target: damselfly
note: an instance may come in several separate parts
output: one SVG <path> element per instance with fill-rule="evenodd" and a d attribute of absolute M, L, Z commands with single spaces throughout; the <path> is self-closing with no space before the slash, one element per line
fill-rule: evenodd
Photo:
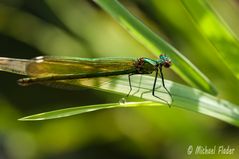
<path fill-rule="evenodd" d="M 62 80 L 66 81 L 76 79 L 91 78 L 104 77 L 128 74 L 128 78 L 130 90 L 129 90 L 128 96 L 132 90 L 131 81 L 131 76 L 137 74 L 150 74 L 155 71 L 156 72 L 153 85 L 152 91 L 152 95 L 157 98 L 162 99 L 155 94 L 157 79 L 160 73 L 162 81 L 162 85 L 166 91 L 172 98 L 171 94 L 166 87 L 164 81 L 164 76 L 162 71 L 163 67 L 168 68 L 171 66 L 171 59 L 165 55 L 161 54 L 158 59 L 154 60 L 149 58 L 142 57 L 137 59 L 129 58 L 90 58 L 56 57 L 38 57 L 30 60 L 9 58 L 0 57 L 0 70 L 15 73 L 26 75 L 29 77 L 17 80 L 19 84 L 25 86 L 32 84 L 38 83 L 43 84 L 49 82 L 53 83 Z"/>

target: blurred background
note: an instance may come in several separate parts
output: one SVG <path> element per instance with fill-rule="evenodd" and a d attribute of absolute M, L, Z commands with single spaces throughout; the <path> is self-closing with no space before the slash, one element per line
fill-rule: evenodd
<path fill-rule="evenodd" d="M 116 102 L 123 96 L 84 88 L 78 91 L 71 91 L 52 88 L 39 85 L 35 85 L 28 87 L 17 86 L 16 80 L 21 76 L 0 72 L 0 159 L 69 159 L 82 158 L 86 159 L 101 158 L 127 159 L 186 158 L 239 158 L 239 129 L 221 121 L 196 113 L 174 108 L 163 107 L 155 108 L 127 108 L 104 110 L 60 119 L 35 122 L 23 122 L 17 121 L 18 118 L 29 115 L 52 110 L 76 106 Z M 59 56 L 92 57 L 145 57 L 156 58 L 152 54 L 136 41 L 106 13 L 91 0 L 0 0 L 0 56 L 20 58 L 31 58 L 42 55 Z M 205 37 L 201 35 L 196 26 L 180 1 L 176 0 L 165 1 L 161 0 L 119 0 L 125 7 L 159 35 L 179 50 L 207 76 L 215 85 L 218 89 L 218 96 L 239 105 L 239 83 L 228 68 L 223 65 L 215 49 Z M 239 35 L 238 24 L 239 2 L 235 0 L 220 1 L 216 0 L 210 0 L 209 3 L 220 17 L 225 20 L 238 38 Z M 209 147 L 225 145 L 236 149 L 233 155 L 186 155 L 189 145 L 195 146 L 200 145 Z M 176 82 L 186 84 L 176 75 L 167 69 L 166 78 Z"/>

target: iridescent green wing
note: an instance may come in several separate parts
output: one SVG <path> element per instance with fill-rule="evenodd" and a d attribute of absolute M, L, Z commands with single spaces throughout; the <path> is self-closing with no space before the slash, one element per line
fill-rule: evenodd
<path fill-rule="evenodd" d="M 117 76 L 109 76 L 111 77 L 106 77 L 88 78 L 79 79 L 63 80 L 49 81 L 45 82 L 41 82 L 40 84 L 56 88 L 71 90 L 82 90 L 82 87 L 87 87 L 91 88 L 94 87 L 96 88 L 107 83 L 109 83 L 111 85 L 115 85 L 115 83 L 114 81 L 119 77 Z M 128 86 L 128 83 L 127 84 Z"/>
<path fill-rule="evenodd" d="M 27 65 L 26 70 L 26 71 L 29 76 L 36 77 L 54 76 L 58 75 L 71 74 L 82 74 L 89 73 L 106 72 L 110 72 L 127 70 L 134 69 L 134 63 L 135 59 L 131 58 L 83 58 L 61 57 L 49 57 L 45 56 L 47 57 L 38 57 L 34 59 Z"/>

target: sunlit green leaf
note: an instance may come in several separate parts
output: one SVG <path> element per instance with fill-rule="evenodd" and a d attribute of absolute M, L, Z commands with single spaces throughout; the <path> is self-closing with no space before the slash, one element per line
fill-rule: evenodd
<path fill-rule="evenodd" d="M 237 78 L 239 78 L 239 67 L 238 62 L 239 56 L 238 51 L 239 53 L 239 43 L 237 38 L 236 37 L 226 25 L 217 16 L 212 10 L 209 6 L 208 2 L 207 1 L 195 0 L 191 1 L 187 0 L 182 0 L 183 3 L 185 7 L 193 18 L 197 25 L 197 27 L 201 32 L 212 44 L 218 51 L 222 58 L 222 62 L 223 60 L 227 65 L 234 73 Z"/>
<path fill-rule="evenodd" d="M 27 120 L 43 120 L 64 117 L 84 113 L 104 109 L 126 107 L 156 106 L 171 106 L 171 109 L 180 108 L 204 114 L 221 120 L 229 123 L 235 125 L 239 126 L 239 110 L 238 106 L 227 101 L 220 99 L 196 89 L 192 88 L 170 81 L 166 81 L 166 87 L 169 89 L 173 96 L 173 102 L 169 96 L 162 87 L 158 87 L 156 95 L 172 104 L 168 105 L 163 101 L 153 96 L 152 95 L 152 86 L 154 81 L 154 77 L 148 76 L 132 76 L 132 84 L 133 90 L 131 95 L 137 97 L 153 102 L 128 102 L 124 103 L 119 101 L 118 103 L 93 105 L 71 108 L 49 112 L 39 114 L 22 118 L 20 120 L 26 121 Z M 88 87 L 92 87 L 96 89 L 107 91 L 114 93 L 127 94 L 129 90 L 128 81 L 128 76 L 120 76 L 122 77 L 112 79 L 102 84 L 97 83 L 92 81 L 88 81 L 88 83 L 82 84 Z M 126 98 L 127 101 L 133 100 L 135 101 L 137 99 Z M 141 78 L 141 84 L 139 82 Z M 77 82 L 73 83 L 77 85 Z"/>
<path fill-rule="evenodd" d="M 90 112 L 103 109 L 118 108 L 130 107 L 149 106 L 159 106 L 160 104 L 152 102 L 131 102 L 129 103 L 122 104 L 118 103 L 102 104 L 86 106 L 84 106 L 68 108 L 59 110 L 42 113 L 26 117 L 20 119 L 18 120 L 25 121 L 44 120 L 51 119 L 66 117 L 79 114 Z"/>

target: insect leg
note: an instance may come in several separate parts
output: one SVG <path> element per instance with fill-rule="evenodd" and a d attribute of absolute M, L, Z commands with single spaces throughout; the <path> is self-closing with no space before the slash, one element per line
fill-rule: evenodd
<path fill-rule="evenodd" d="M 161 98 L 156 95 L 155 96 L 156 84 L 158 76 L 158 69 L 156 69 L 156 73 L 153 86 L 152 95 L 157 98 L 167 103 L 169 105 L 167 106 L 171 107 L 169 103 L 168 103 L 169 102 Z M 161 73 L 161 75 L 162 75 L 162 74 Z"/>
<path fill-rule="evenodd" d="M 162 66 L 160 66 L 159 70 L 160 68 L 160 73 L 162 81 L 162 84 L 164 88 L 170 96 L 172 101 L 173 101 L 172 95 L 171 94 L 166 87 L 164 82 L 164 78 L 162 70 Z"/>
<path fill-rule="evenodd" d="M 142 75 L 140 75 L 139 84 L 138 83 L 138 88 L 133 94 L 133 95 L 137 94 L 140 90 L 140 88 L 142 80 Z"/>
<path fill-rule="evenodd" d="M 131 76 L 135 74 L 131 73 L 129 75 L 128 73 L 128 78 L 130 89 L 126 97 L 128 97 L 130 94 L 132 90 L 131 80 Z"/>

